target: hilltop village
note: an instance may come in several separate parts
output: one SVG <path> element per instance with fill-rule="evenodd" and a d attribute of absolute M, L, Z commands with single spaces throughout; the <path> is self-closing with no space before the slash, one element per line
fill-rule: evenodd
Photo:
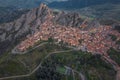
<path fill-rule="evenodd" d="M 115 49 L 118 49 L 120 46 L 116 44 L 116 41 L 120 40 L 120 33 L 115 30 L 110 26 L 102 26 L 102 25 L 98 27 L 89 29 L 90 30 L 81 30 L 80 28 L 74 27 L 69 27 L 58 25 L 54 25 L 51 21 L 51 20 L 48 20 L 42 24 L 39 30 L 40 31 L 35 32 L 34 35 L 27 37 L 27 39 L 17 46 L 17 49 L 22 52 L 29 48 L 30 46 L 34 46 L 35 43 L 41 40 L 48 40 L 48 38 L 52 38 L 58 42 L 58 43 L 62 41 L 63 43 L 67 43 L 69 45 L 77 47 L 84 51 L 86 51 L 90 52 L 94 54 L 98 53 L 99 54 L 104 54 L 104 55 L 108 52 L 106 51 L 112 47 Z M 117 36 L 117 38 L 114 42 L 109 35 L 113 35 Z M 49 19 L 50 19 L 55 16 L 49 16 Z"/>
<path fill-rule="evenodd" d="M 86 30 L 84 30 L 82 29 L 88 25 L 87 23 L 86 25 L 86 20 L 84 21 L 83 22 L 80 27 L 62 26 L 64 25 L 57 24 L 53 22 L 53 20 L 56 16 L 52 14 L 51 15 L 51 10 L 47 9 L 47 15 L 45 17 L 45 22 L 44 22 L 39 26 L 39 30 L 36 31 L 33 35 L 29 36 L 23 41 L 18 45 L 17 45 L 16 49 L 21 52 L 23 52 L 25 51 L 30 47 L 34 46 L 34 44 L 41 40 L 45 40 L 45 41 L 49 39 L 50 38 L 51 38 L 58 42 L 56 43 L 64 42 L 62 43 L 67 43 L 68 45 L 76 47 L 84 51 L 86 51 L 90 52 L 94 54 L 102 54 L 106 55 L 107 52 L 111 47 L 117 50 L 120 49 L 120 45 L 115 43 L 118 41 L 120 41 L 120 34 L 117 30 L 113 29 L 113 27 L 112 26 L 100 25 L 97 27 L 93 27 Z M 46 8 L 46 5 L 42 5 L 43 6 L 39 8 L 41 9 Z M 116 39 L 114 40 L 111 38 L 114 36 L 116 36 Z M 37 23 L 39 23 L 38 21 Z M 34 28 L 34 25 L 33 26 Z"/>

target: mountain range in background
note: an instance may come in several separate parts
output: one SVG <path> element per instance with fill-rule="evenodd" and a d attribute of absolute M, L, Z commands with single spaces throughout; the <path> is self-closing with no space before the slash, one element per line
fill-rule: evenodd
<path fill-rule="evenodd" d="M 39 3 L 44 3 L 48 4 L 53 2 L 56 1 L 54 2 L 67 1 L 65 0 L 0 0 L 0 7 L 11 7 L 12 6 L 16 8 L 24 8 L 22 9 L 28 8 L 26 9 L 31 8 L 37 7 L 41 4 Z"/>
<path fill-rule="evenodd" d="M 59 8 L 72 9 L 78 9 L 90 6 L 97 5 L 102 5 L 108 3 L 116 4 L 120 3 L 120 0 L 67 0 L 69 1 L 56 2 L 58 1 L 50 3 L 48 6 L 52 7 L 55 8 L 53 7 Z"/>
<path fill-rule="evenodd" d="M 16 19 L 17 19 L 23 14 L 27 12 L 32 8 L 38 7 L 41 3 L 49 4 L 50 3 L 54 1 L 59 1 L 57 2 L 62 1 L 67 1 L 65 0 L 0 0 L 0 24 L 10 22 L 15 20 Z"/>
<path fill-rule="evenodd" d="M 72 9 L 87 7 L 93 5 L 91 6 L 96 5 L 100 5 L 108 3 L 116 4 L 120 3 L 120 0 L 0 0 L 0 7 L 5 7 L 9 6 L 7 7 L 13 6 L 19 8 L 31 8 L 39 6 L 40 3 L 44 3 L 48 4 L 49 7 L 56 8 L 63 8 L 70 9 L 74 8 Z"/>
<path fill-rule="evenodd" d="M 46 4 L 50 7 L 54 9 L 67 11 L 71 11 L 74 12 L 72 11 L 78 12 L 83 15 L 86 16 L 90 17 L 99 18 L 103 20 L 106 19 L 111 21 L 111 20 L 115 19 L 119 21 L 120 20 L 119 15 L 120 11 L 119 6 L 120 8 L 120 0 L 0 0 L 0 23 L 3 23 L 12 21 L 18 18 L 27 11 L 32 8 L 38 7 L 41 3 L 45 3 Z"/>

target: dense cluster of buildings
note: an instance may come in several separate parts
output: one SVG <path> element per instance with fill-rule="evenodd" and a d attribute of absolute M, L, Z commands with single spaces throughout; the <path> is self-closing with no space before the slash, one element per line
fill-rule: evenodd
<path fill-rule="evenodd" d="M 117 40 L 120 40 L 120 33 L 115 30 L 113 30 L 111 26 L 101 26 L 87 30 L 87 31 L 80 30 L 79 28 L 73 27 L 67 27 L 59 25 L 52 25 L 54 24 L 50 21 L 45 21 L 47 22 L 44 22 L 41 26 L 39 31 L 35 32 L 36 33 L 32 36 L 29 36 L 27 39 L 17 46 L 17 47 L 20 51 L 24 51 L 29 48 L 29 47 L 34 45 L 34 44 L 40 40 L 48 40 L 49 37 L 50 39 L 50 37 L 54 39 L 59 42 L 61 42 L 61 41 L 65 43 L 68 43 L 69 45 L 79 47 L 81 49 L 85 50 L 89 52 L 95 53 L 106 54 L 107 50 L 111 48 L 109 47 L 112 47 L 116 49 L 119 45 L 116 44 L 116 41 L 114 41 L 110 38 L 109 34 L 111 34 L 117 36 Z"/>

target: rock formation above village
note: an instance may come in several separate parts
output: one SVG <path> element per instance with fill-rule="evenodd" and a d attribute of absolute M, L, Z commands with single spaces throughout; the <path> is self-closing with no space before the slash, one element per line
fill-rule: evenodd
<path fill-rule="evenodd" d="M 18 19 L 11 22 L 7 23 L 0 24 L 0 44 L 2 50 L 2 48 L 4 49 L 12 44 L 16 43 L 14 44 L 16 44 L 26 36 L 29 34 L 30 35 L 31 35 L 37 31 L 38 31 L 40 26 L 41 26 L 47 19 L 48 21 L 50 16 L 54 16 L 54 18 L 52 20 L 53 23 L 57 24 L 61 24 L 67 26 L 76 26 L 78 27 L 82 21 L 79 15 L 80 14 L 71 13 L 73 14 L 69 13 L 60 12 L 55 12 L 47 7 L 45 4 L 41 4 L 40 7 L 36 8 L 35 8 L 31 10 L 25 14 L 24 14 Z M 3 44 L 1 43 L 7 43 L 7 45 Z"/>
<path fill-rule="evenodd" d="M 54 27 L 65 27 L 70 29 L 71 28 L 79 30 L 87 31 L 87 30 L 89 31 L 90 29 L 97 28 L 101 26 L 97 20 L 91 20 L 87 17 L 84 19 L 82 18 L 80 14 L 76 13 L 60 11 L 60 12 L 52 10 L 53 9 L 48 8 L 45 4 L 41 4 L 38 8 L 35 8 L 29 11 L 28 13 L 24 14 L 18 19 L 12 22 L 6 23 L 0 25 L 0 43 L 8 42 L 10 42 L 9 44 L 7 43 L 7 45 L 3 44 L 0 45 L 1 47 L 1 49 L 7 47 L 11 46 L 9 45 L 17 44 L 23 40 L 29 35 L 30 36 L 34 35 L 34 33 L 41 31 L 44 26 L 45 26 L 47 30 L 48 26 L 51 30 L 53 26 Z M 75 35 L 71 32 L 73 31 L 70 31 L 73 35 Z M 50 36 L 54 35 L 56 34 L 53 34 Z M 52 33 L 51 31 L 50 33 Z M 63 35 L 62 33 L 61 35 Z M 77 42 L 76 40 L 75 42 Z M 56 31 L 57 33 L 57 30 Z M 79 34 L 79 31 L 78 32 Z M 77 44 L 78 46 L 78 43 Z"/>

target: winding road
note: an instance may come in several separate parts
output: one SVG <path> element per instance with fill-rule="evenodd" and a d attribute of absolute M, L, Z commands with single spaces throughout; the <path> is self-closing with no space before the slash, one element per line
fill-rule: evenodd
<path fill-rule="evenodd" d="M 60 53 L 74 51 L 72 50 L 67 50 L 65 51 L 57 51 L 49 53 L 41 62 L 33 71 L 29 73 L 24 75 L 20 75 L 7 77 L 0 78 L 0 80 L 12 79 L 19 78 L 28 77 L 35 73 L 40 67 L 43 67 L 41 66 L 45 59 L 46 59 L 53 54 Z M 43 45 L 43 44 L 42 43 L 42 45 Z M 40 46 L 40 45 L 39 44 L 39 46 Z"/>
<path fill-rule="evenodd" d="M 17 47 L 17 46 L 10 52 L 13 54 L 25 54 L 35 49 L 48 43 L 49 42 L 46 42 L 42 43 L 37 46 L 36 46 L 29 50 L 22 52 L 21 52 L 16 49 Z"/>
<path fill-rule="evenodd" d="M 116 76 L 116 80 L 120 80 L 120 68 L 118 68 L 117 75 Z"/>
<path fill-rule="evenodd" d="M 86 80 L 85 76 L 80 72 L 71 68 L 72 67 L 65 66 L 66 69 L 71 69 L 73 74 L 73 80 L 75 80 L 75 76 L 74 72 L 78 74 L 79 74 L 80 80 Z"/>
<path fill-rule="evenodd" d="M 108 56 L 103 56 L 103 59 L 107 61 L 107 62 L 111 64 L 116 72 L 116 80 L 120 80 L 120 66 L 113 60 Z"/>
<path fill-rule="evenodd" d="M 35 69 L 29 73 L 24 75 L 18 75 L 14 76 L 4 77 L 0 78 L 0 80 L 12 79 L 19 78 L 28 77 L 35 73 L 41 66 L 42 68 L 42 64 L 44 61 L 46 59 L 53 54 L 61 53 L 65 52 L 69 52 L 74 50 L 78 51 L 76 50 L 80 50 L 72 47 L 68 47 L 73 49 L 70 50 L 60 51 L 51 52 L 47 54 L 49 55 L 45 56 L 45 57 Z M 120 80 L 120 68 L 117 63 L 110 58 L 105 56 L 102 57 L 108 62 L 112 64 L 114 68 L 117 72 L 116 76 L 116 80 Z M 22 53 L 16 50 L 16 49 L 15 47 L 12 51 L 12 54 L 25 54 L 37 48 L 46 44 L 47 44 L 47 42 L 43 42 L 45 43 L 42 43 L 39 45 L 35 47 L 30 50 L 23 52 Z M 81 73 L 77 71 L 72 69 L 73 68 L 69 68 L 73 71 L 71 72 L 75 72 L 78 73 L 81 78 L 81 80 L 85 80 L 85 76 Z M 73 75 L 74 79 L 75 79 L 75 78 Z M 73 74 L 74 76 L 74 73 Z"/>

